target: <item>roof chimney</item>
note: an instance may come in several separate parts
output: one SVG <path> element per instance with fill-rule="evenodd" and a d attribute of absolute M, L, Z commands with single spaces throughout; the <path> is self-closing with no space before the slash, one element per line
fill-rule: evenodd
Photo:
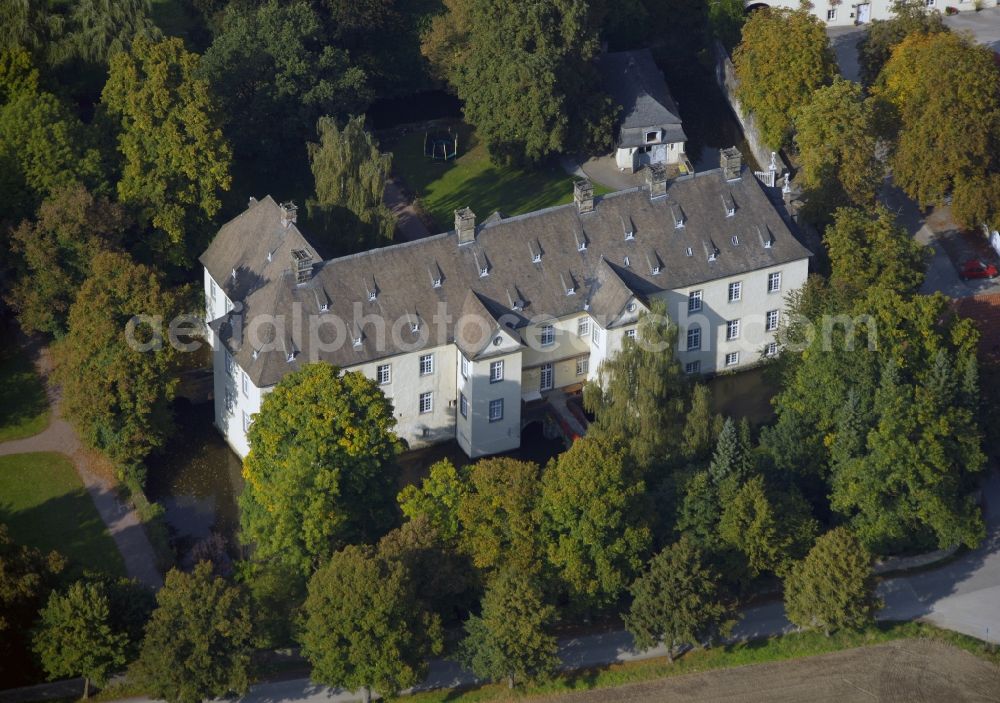
<path fill-rule="evenodd" d="M 666 190 L 667 180 L 666 169 L 663 164 L 650 164 L 647 169 L 646 181 L 650 192 L 650 198 L 654 199 L 666 196 Z"/>
<path fill-rule="evenodd" d="M 588 213 L 594 210 L 593 186 L 590 180 L 586 178 L 579 178 L 574 181 L 574 200 L 578 208 L 580 214 Z"/>
<path fill-rule="evenodd" d="M 296 277 L 296 283 L 301 284 L 306 283 L 311 277 L 313 260 L 310 252 L 303 249 L 295 249 L 291 251 L 292 267 Z"/>
<path fill-rule="evenodd" d="M 476 229 L 476 217 L 473 211 L 468 207 L 454 210 L 455 218 L 455 229 L 458 234 L 458 241 L 459 245 L 467 244 L 475 241 Z"/>
<path fill-rule="evenodd" d="M 720 150 L 720 166 L 725 180 L 737 180 L 741 178 L 742 159 L 740 151 L 734 146 Z"/>
<path fill-rule="evenodd" d="M 286 228 L 291 224 L 296 223 L 297 215 L 297 206 L 291 201 L 279 205 L 281 213 L 281 225 Z"/>

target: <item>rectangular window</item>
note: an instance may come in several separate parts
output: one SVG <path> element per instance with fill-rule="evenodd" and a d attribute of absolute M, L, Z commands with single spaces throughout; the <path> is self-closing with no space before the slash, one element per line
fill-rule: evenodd
<path fill-rule="evenodd" d="M 634 327 L 625 331 L 625 336 L 628 339 L 635 340 L 637 337 L 637 331 Z"/>
<path fill-rule="evenodd" d="M 490 367 L 490 383 L 496 383 L 502 381 L 504 377 L 504 360 L 491 362 Z"/>
<path fill-rule="evenodd" d="M 589 357 L 581 357 L 576 360 L 576 376 L 582 376 L 588 374 L 589 370 Z"/>
<path fill-rule="evenodd" d="M 214 280 L 210 280 L 210 299 L 213 304 L 216 300 L 216 289 L 217 287 Z"/>
<path fill-rule="evenodd" d="M 462 355 L 461 358 L 461 374 L 464 379 L 468 379 L 470 368 L 470 363 L 468 359 Z"/>
<path fill-rule="evenodd" d="M 578 319 L 578 337 L 584 338 L 588 336 L 590 332 L 590 321 L 588 317 L 583 317 Z"/>
<path fill-rule="evenodd" d="M 700 373 L 700 361 L 693 361 L 685 364 L 685 374 L 695 374 Z"/>
<path fill-rule="evenodd" d="M 233 357 L 231 353 L 227 350 L 224 352 L 225 356 L 225 366 L 227 374 L 233 374 L 235 365 Z"/>
<path fill-rule="evenodd" d="M 241 372 L 241 382 L 242 392 L 245 398 L 249 395 L 249 386 L 250 384 L 248 375 L 244 372 Z"/>
<path fill-rule="evenodd" d="M 725 361 L 725 366 L 733 366 L 739 363 L 739 352 L 731 352 L 726 354 Z"/>
<path fill-rule="evenodd" d="M 388 385 L 391 381 L 391 364 L 384 364 L 377 367 L 376 381 L 380 385 Z"/>
<path fill-rule="evenodd" d="M 702 308 L 702 298 L 703 292 L 700 290 L 689 292 L 688 307 L 688 312 L 699 312 Z"/>
<path fill-rule="evenodd" d="M 773 272 L 768 275 L 767 293 L 773 293 L 780 292 L 781 288 L 781 272 Z"/>
<path fill-rule="evenodd" d="M 459 407 L 461 415 L 464 419 L 468 417 L 468 402 L 466 396 L 460 392 L 459 403 Z"/>
<path fill-rule="evenodd" d="M 833 21 L 836 19 L 837 13 L 836 9 L 828 9 L 827 12 L 827 21 Z"/>
<path fill-rule="evenodd" d="M 779 310 L 771 310 L 766 313 L 766 331 L 771 332 L 777 330 L 779 321 Z"/>
<path fill-rule="evenodd" d="M 244 433 L 248 432 L 251 424 L 251 418 L 249 414 L 245 411 L 243 411 L 242 414 L 243 427 Z"/>
<path fill-rule="evenodd" d="M 742 285 L 741 282 L 731 282 L 728 286 L 728 302 L 736 302 L 741 300 Z"/>
<path fill-rule="evenodd" d="M 489 401 L 489 422 L 495 422 L 503 420 L 503 409 L 504 403 L 503 399 L 497 399 Z"/>
<path fill-rule="evenodd" d="M 771 357 L 776 355 L 778 351 L 778 345 L 774 342 L 769 342 L 765 347 L 765 356 Z"/>
<path fill-rule="evenodd" d="M 602 339 L 602 332 L 597 325 L 593 325 L 591 329 L 592 329 L 591 339 L 594 347 L 599 348 L 601 347 Z"/>
<path fill-rule="evenodd" d="M 687 351 L 699 350 L 701 347 L 701 330 L 699 326 L 695 325 L 687 329 Z"/>
<path fill-rule="evenodd" d="M 732 320 L 726 322 L 726 337 L 727 341 L 732 341 L 738 339 L 740 335 L 740 319 Z"/>
<path fill-rule="evenodd" d="M 552 325 L 546 324 L 548 325 L 542 325 L 540 329 L 540 343 L 542 347 L 554 344 L 554 329 Z"/>
<path fill-rule="evenodd" d="M 540 367 L 540 391 L 550 391 L 553 387 L 553 365 L 550 363 Z"/>
<path fill-rule="evenodd" d="M 421 355 L 419 359 L 419 372 L 421 376 L 433 374 L 434 368 L 434 363 L 433 354 L 427 354 L 425 355 Z"/>
<path fill-rule="evenodd" d="M 227 388 L 225 392 L 225 406 L 227 411 L 231 412 L 234 408 L 236 404 L 236 397 L 234 393 L 231 389 Z"/>
<path fill-rule="evenodd" d="M 424 392 L 419 395 L 419 412 L 422 414 L 430 413 L 433 409 L 433 392 Z"/>
<path fill-rule="evenodd" d="M 659 131 L 648 131 L 645 136 L 646 138 L 646 142 L 652 142 L 656 141 L 659 137 Z"/>

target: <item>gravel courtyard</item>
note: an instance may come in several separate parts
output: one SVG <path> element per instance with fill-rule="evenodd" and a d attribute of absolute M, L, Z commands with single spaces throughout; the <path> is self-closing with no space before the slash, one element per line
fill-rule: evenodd
<path fill-rule="evenodd" d="M 1000 669 L 966 652 L 943 643 L 927 640 L 904 640 L 792 661 L 727 669 L 662 679 L 657 681 L 549 698 L 557 703 L 596 703 L 606 701 L 629 703 L 755 701 L 774 703 L 826 702 L 845 703 L 878 701 L 908 703 L 954 703 L 973 702 L 994 703 L 1000 699 Z"/>

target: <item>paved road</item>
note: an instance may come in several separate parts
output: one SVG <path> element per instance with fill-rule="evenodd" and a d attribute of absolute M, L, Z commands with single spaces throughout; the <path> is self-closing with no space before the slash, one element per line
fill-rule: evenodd
<path fill-rule="evenodd" d="M 50 385 L 48 391 L 52 418 L 48 427 L 40 433 L 28 438 L 0 443 L 0 455 L 10 455 L 34 452 L 58 452 L 70 457 L 111 536 L 122 555 L 128 575 L 151 588 L 157 589 L 162 586 L 162 578 L 156 567 L 155 554 L 136 512 L 119 501 L 111 485 L 96 469 L 98 457 L 84 446 L 75 430 L 62 416 L 60 410 L 61 399 L 58 388 Z M 44 379 L 52 368 L 48 350 L 44 348 L 36 352 L 36 366 Z"/>

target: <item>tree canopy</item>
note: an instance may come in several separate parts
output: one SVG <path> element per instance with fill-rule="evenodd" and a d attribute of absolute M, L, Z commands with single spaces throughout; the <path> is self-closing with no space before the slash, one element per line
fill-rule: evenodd
<path fill-rule="evenodd" d="M 743 106 L 754 114 L 764 141 L 773 149 L 779 149 L 790 141 L 793 129 L 793 118 L 798 107 L 808 102 L 814 91 L 830 83 L 837 74 L 835 57 L 829 46 L 824 24 L 805 9 L 787 10 L 765 8 L 750 15 L 743 27 L 742 40 L 734 51 L 733 60 L 739 84 L 736 93 Z"/>
<path fill-rule="evenodd" d="M 785 610 L 790 620 L 799 627 L 807 629 L 821 629 L 828 635 L 836 629 L 859 629 L 872 622 L 879 603 L 875 597 L 871 555 L 848 528 L 838 527 L 819 537 L 805 559 L 794 565 L 784 584 Z"/>
<path fill-rule="evenodd" d="M 460 528 L 459 509 L 461 502 L 468 492 L 467 485 L 467 471 L 460 471 L 447 459 L 442 459 L 431 466 L 428 475 L 422 482 L 419 488 L 413 484 L 407 486 L 397 495 L 397 500 L 404 515 L 411 520 L 423 517 L 435 528 L 443 539 L 454 542 L 458 537 Z"/>
<path fill-rule="evenodd" d="M 949 193 L 954 199 L 953 213 L 962 225 L 969 227 L 1000 221 L 1000 206 L 997 198 L 1000 168 L 1000 72 L 989 49 L 975 44 L 970 39 L 949 33 L 911 34 L 900 42 L 885 65 L 874 92 L 889 107 L 895 126 L 895 143 L 891 161 L 895 182 L 923 207 L 944 203 Z"/>
<path fill-rule="evenodd" d="M 570 601 L 575 608 L 587 609 L 613 604 L 638 572 L 651 542 L 651 533 L 645 522 L 647 512 L 643 504 L 646 491 L 644 482 L 638 478 L 623 450 L 603 445 L 598 439 L 582 438 L 553 460 L 543 474 L 541 504 L 546 530 L 550 536 L 546 539 L 549 560 L 568 591 Z"/>
<path fill-rule="evenodd" d="M 630 610 L 624 617 L 626 628 L 633 637 L 637 649 L 648 649 L 662 643 L 666 644 L 668 659 L 673 662 L 675 647 L 686 643 L 700 644 L 720 630 L 726 630 L 728 609 L 721 599 L 718 586 L 719 575 L 702 563 L 701 551 L 683 535 L 680 540 L 663 550 L 650 561 L 648 570 L 636 580 L 631 589 L 633 600 Z"/>
<path fill-rule="evenodd" d="M 89 277 L 84 281 L 69 311 L 68 332 L 54 348 L 57 361 L 56 376 L 63 390 L 63 411 L 75 424 L 86 442 L 104 452 L 124 471 L 137 478 L 142 478 L 141 461 L 152 451 L 162 446 L 173 427 L 171 406 L 177 383 L 175 374 L 178 352 L 165 338 L 155 341 L 163 329 L 151 329 L 159 318 L 161 326 L 181 311 L 177 291 L 166 289 L 160 274 L 151 268 L 134 262 L 126 253 L 100 252 L 91 259 Z M 136 315 L 150 316 L 150 324 L 132 321 Z"/>
<path fill-rule="evenodd" d="M 896 0 L 893 6 L 893 18 L 873 20 L 868 26 L 857 44 L 860 78 L 863 86 L 868 87 L 875 83 L 883 67 L 888 61 L 894 48 L 908 36 L 915 33 L 930 34 L 948 32 L 948 28 L 944 23 L 942 15 L 936 10 L 929 10 L 925 0 Z"/>
<path fill-rule="evenodd" d="M 594 87 L 600 84 L 592 60 L 599 50 L 595 18 L 586 0 L 555 0 L 545 3 L 512 3 L 506 0 L 448 0 L 444 14 L 434 19 L 423 50 L 464 102 L 465 117 L 485 143 L 494 162 L 535 163 L 563 152 L 608 146 L 611 133 L 611 101 Z"/>
<path fill-rule="evenodd" d="M 794 123 L 796 144 L 801 161 L 801 167 L 798 177 L 800 183 L 808 192 L 807 198 L 811 201 L 818 199 L 823 208 L 851 203 L 863 207 L 871 206 L 882 183 L 884 170 L 876 155 L 877 140 L 873 122 L 873 111 L 860 86 L 853 82 L 837 77 L 831 85 L 818 88 L 797 112 Z"/>
<path fill-rule="evenodd" d="M 103 687 L 111 673 L 126 663 L 126 652 L 128 645 L 128 634 L 114 630 L 108 598 L 100 584 L 77 581 L 65 593 L 53 592 L 39 615 L 39 623 L 34 636 L 34 649 L 50 678 L 82 676 L 85 682 L 83 699 L 87 699 L 91 681 Z"/>
<path fill-rule="evenodd" d="M 313 363 L 285 376 L 263 400 L 248 433 L 250 448 L 242 471 L 247 484 L 240 498 L 243 540 L 254 545 L 255 559 L 280 562 L 306 577 L 343 545 L 373 535 L 385 522 L 385 511 L 391 504 L 394 479 L 391 469 L 401 444 L 393 432 L 395 424 L 391 405 L 374 382 L 357 372 L 341 373 L 339 369 L 326 363 Z"/>
<path fill-rule="evenodd" d="M 465 625 L 466 636 L 460 645 L 459 660 L 479 677 L 492 680 L 505 680 L 510 688 L 520 681 L 546 677 L 555 671 L 558 663 L 556 638 L 547 631 L 555 614 L 555 609 L 544 601 L 541 590 L 533 576 L 516 569 L 504 569 L 491 578 L 483 598 L 481 616 L 471 615 Z"/>
<path fill-rule="evenodd" d="M 369 701 L 373 690 L 385 696 L 393 696 L 403 689 L 415 685 L 426 675 L 428 656 L 442 652 L 440 624 L 437 617 L 425 612 L 415 597 L 406 569 L 400 561 L 385 559 L 366 547 L 349 546 L 336 553 L 310 579 L 305 607 L 305 619 L 300 638 L 304 655 L 312 665 L 311 679 L 316 682 L 349 690 L 363 690 L 365 701 Z"/>
<path fill-rule="evenodd" d="M 170 703 L 199 703 L 205 699 L 245 693 L 248 687 L 251 656 L 253 649 L 253 623 L 248 601 L 242 590 L 213 575 L 211 562 L 200 562 L 190 574 L 173 569 L 166 575 L 164 587 L 156 594 L 157 605 L 148 624 L 140 655 L 132 670 L 135 680 L 149 693 Z"/>
<path fill-rule="evenodd" d="M 370 249 L 387 244 L 393 239 L 396 218 L 383 201 L 386 180 L 391 172 L 392 154 L 380 152 L 376 140 L 364 127 L 364 116 L 350 118 L 342 129 L 331 117 L 320 117 L 317 126 L 320 142 L 307 144 L 315 186 L 316 198 L 308 202 L 309 216 L 326 234 L 322 237 L 334 254 L 341 255 Z"/>
<path fill-rule="evenodd" d="M 101 98 L 109 113 L 120 119 L 121 129 L 117 144 L 124 161 L 118 192 L 122 203 L 135 205 L 163 236 L 163 241 L 151 242 L 152 249 L 168 254 L 179 263 L 204 243 L 202 229 L 221 207 L 220 192 L 229 190 L 231 150 L 221 131 L 216 102 L 206 81 L 197 75 L 199 56 L 186 50 L 180 38 L 169 38 L 157 43 L 139 35 L 132 46 L 132 50 L 114 55 L 110 61 L 109 76 Z"/>

